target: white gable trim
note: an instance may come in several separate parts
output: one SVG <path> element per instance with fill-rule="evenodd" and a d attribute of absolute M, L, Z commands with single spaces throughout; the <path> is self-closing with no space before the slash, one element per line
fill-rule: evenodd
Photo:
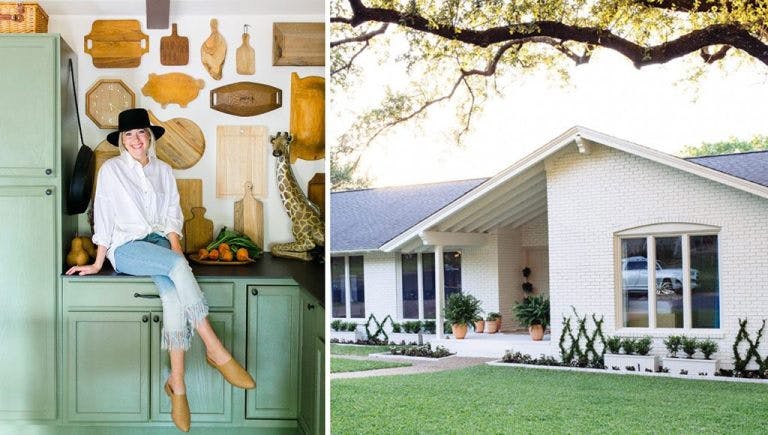
<path fill-rule="evenodd" d="M 538 164 L 544 171 L 543 160 L 572 143 L 576 143 L 582 153 L 588 154 L 591 150 L 585 140 L 606 146 L 662 164 L 768 199 L 768 188 L 685 160 L 680 158 L 621 139 L 576 125 L 551 141 L 467 193 L 458 199 L 381 246 L 380 251 L 393 252 L 410 240 L 433 227 L 447 217 L 469 206 L 489 192 L 525 171 L 531 169 L 536 170 Z"/>

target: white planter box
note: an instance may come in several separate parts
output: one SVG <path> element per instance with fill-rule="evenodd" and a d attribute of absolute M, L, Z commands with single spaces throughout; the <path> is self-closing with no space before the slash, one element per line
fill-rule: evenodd
<path fill-rule="evenodd" d="M 614 367 L 618 367 L 619 371 L 629 372 L 633 370 L 627 370 L 628 366 L 633 367 L 635 372 L 643 373 L 649 371 L 656 372 L 659 368 L 659 357 L 651 355 L 637 355 L 615 354 L 606 353 L 604 356 L 604 364 L 607 370 L 615 371 Z"/>
<path fill-rule="evenodd" d="M 662 364 L 665 369 L 669 369 L 669 374 L 682 374 L 681 371 L 687 371 L 687 375 L 692 376 L 700 376 L 700 374 L 704 374 L 704 376 L 714 376 L 719 370 L 719 360 L 715 359 L 710 360 L 702 359 L 674 358 L 665 357 Z"/>
<path fill-rule="evenodd" d="M 343 342 L 346 341 L 355 341 L 359 339 L 365 339 L 365 334 L 363 331 L 362 337 L 358 331 L 351 332 L 345 331 L 331 331 L 331 337 L 339 340 Z"/>

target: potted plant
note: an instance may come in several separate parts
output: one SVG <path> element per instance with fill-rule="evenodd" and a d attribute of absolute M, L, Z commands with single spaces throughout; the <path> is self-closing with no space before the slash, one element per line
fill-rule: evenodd
<path fill-rule="evenodd" d="M 500 318 L 500 314 L 496 312 L 492 312 L 488 314 L 486 321 L 486 332 L 490 334 L 496 333 L 498 331 L 499 327 Z"/>
<path fill-rule="evenodd" d="M 607 370 L 611 370 L 641 372 L 654 372 L 658 371 L 659 365 L 659 358 L 653 355 L 649 355 L 653 342 L 651 336 L 645 336 L 639 339 L 633 338 L 623 338 L 616 336 L 606 338 L 606 347 L 608 351 L 604 357 L 604 364 Z M 619 352 L 623 347 L 624 353 Z"/>
<path fill-rule="evenodd" d="M 667 340 L 675 338 L 672 342 L 672 344 L 679 342 L 678 348 L 682 348 L 687 357 L 683 358 L 668 357 L 663 359 L 663 365 L 671 374 L 683 374 L 707 376 L 715 376 L 719 369 L 719 360 L 715 359 L 710 359 L 711 355 L 717 352 L 718 346 L 716 342 L 710 339 L 704 340 L 700 340 L 683 336 L 676 337 L 672 336 Z M 705 358 L 694 358 L 697 350 L 700 350 Z M 671 355 L 673 353 L 668 344 Z"/>
<path fill-rule="evenodd" d="M 521 302 L 516 304 L 513 309 L 515 315 L 519 323 L 524 327 L 528 327 L 531 338 L 535 341 L 539 341 L 543 339 L 544 333 L 550 321 L 550 306 L 549 299 L 542 296 L 528 296 Z"/>
<path fill-rule="evenodd" d="M 485 326 L 485 322 L 482 316 L 478 316 L 474 321 L 475 332 L 478 333 L 483 333 Z"/>
<path fill-rule="evenodd" d="M 525 279 L 525 281 L 522 285 L 522 289 L 525 295 L 529 294 L 533 292 L 533 284 L 528 281 L 528 277 L 529 277 L 531 273 L 531 269 L 529 267 L 525 267 L 522 271 L 522 273 Z"/>
<path fill-rule="evenodd" d="M 445 319 L 451 323 L 452 333 L 456 339 L 462 339 L 466 336 L 468 325 L 476 319 L 481 311 L 480 306 L 480 301 L 472 295 L 461 293 L 454 293 L 449 298 L 446 304 L 445 311 Z"/>

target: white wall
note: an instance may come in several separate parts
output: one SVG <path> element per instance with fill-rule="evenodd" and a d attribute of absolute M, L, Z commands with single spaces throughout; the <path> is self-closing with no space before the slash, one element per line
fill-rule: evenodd
<path fill-rule="evenodd" d="M 199 178 L 203 180 L 203 205 L 207 208 L 206 217 L 214 222 L 214 236 L 221 226 L 233 227 L 233 204 L 239 197 L 216 198 L 215 188 L 216 172 L 216 125 L 265 125 L 271 135 L 289 129 L 290 109 L 290 74 L 295 71 L 301 76 L 324 76 L 324 67 L 272 67 L 272 23 L 293 21 L 308 22 L 320 22 L 324 20 L 323 15 L 245 16 L 222 15 L 214 17 L 219 20 L 219 31 L 227 42 L 227 52 L 221 80 L 213 80 L 200 62 L 200 47 L 210 33 L 209 16 L 171 16 L 169 21 L 178 23 L 178 34 L 189 38 L 189 64 L 184 66 L 164 66 L 160 64 L 160 38 L 171 34 L 171 29 L 147 30 L 142 7 L 137 16 L 100 16 L 56 15 L 49 18 L 49 32 L 60 33 L 78 56 L 78 100 L 85 143 L 93 149 L 104 139 L 110 130 L 100 130 L 85 114 L 85 93 L 97 80 L 105 78 L 118 78 L 131 87 L 136 96 L 136 106 L 150 109 L 161 121 L 180 116 L 193 120 L 205 134 L 206 148 L 202 159 L 192 168 L 174 171 L 175 178 Z M 150 51 L 142 56 L 140 67 L 128 69 L 98 69 L 93 66 L 91 56 L 83 52 L 83 39 L 90 31 L 92 22 L 97 19 L 138 19 L 141 23 L 143 32 L 150 36 Z M 283 92 L 283 107 L 271 112 L 253 117 L 241 117 L 225 114 L 209 108 L 209 93 L 211 89 L 238 81 L 253 81 L 279 87 Z M 184 109 L 173 103 L 164 109 L 150 97 L 143 96 L 141 91 L 150 73 L 164 74 L 171 72 L 181 72 L 206 82 L 198 97 Z M 263 199 L 264 205 L 265 247 L 274 242 L 292 241 L 290 221 L 282 205 L 274 174 L 275 160 L 271 155 L 271 145 L 267 144 L 268 162 L 267 175 L 268 197 Z M 256 75 L 244 76 L 236 73 L 235 54 L 242 41 L 243 26 L 250 23 L 250 45 L 255 49 Z M 293 168 L 299 183 L 306 191 L 307 183 L 316 172 L 324 172 L 325 160 L 311 161 L 297 160 Z M 80 231 L 90 232 L 84 213 L 79 218 Z"/>
<path fill-rule="evenodd" d="M 748 318 L 750 331 L 757 331 L 761 319 L 768 316 L 768 292 L 764 289 L 768 267 L 768 234 L 765 230 L 768 213 L 768 200 L 632 155 L 601 146 L 593 147 L 591 155 L 584 156 L 577 153 L 573 146 L 552 157 L 547 163 L 551 312 L 554 339 L 560 335 L 562 314 L 571 315 L 571 304 L 582 314 L 596 313 L 605 315 L 605 334 L 612 334 L 617 326 L 615 309 L 616 299 L 614 264 L 614 233 L 621 230 L 654 223 L 675 222 L 697 223 L 722 227 L 719 236 L 721 331 L 713 334 L 703 334 L 694 330 L 674 332 L 704 338 L 718 339 L 720 350 L 716 357 L 731 360 L 731 348 L 738 329 L 737 317 Z M 649 333 L 660 338 L 671 334 L 668 330 Z M 659 342 L 654 352 L 665 353 Z M 762 354 L 766 355 L 767 345 L 762 345 Z"/>

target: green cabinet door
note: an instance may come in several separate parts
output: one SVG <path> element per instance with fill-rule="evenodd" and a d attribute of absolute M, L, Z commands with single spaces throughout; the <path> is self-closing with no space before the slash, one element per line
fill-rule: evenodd
<path fill-rule="evenodd" d="M 315 352 L 317 337 L 316 331 L 317 323 L 318 305 L 315 300 L 302 292 L 301 297 L 301 354 L 299 410 L 299 417 L 304 426 L 305 431 L 310 434 L 317 434 L 317 418 L 315 410 L 317 405 L 317 386 L 316 371 L 317 365 Z"/>
<path fill-rule="evenodd" d="M 246 418 L 253 419 L 261 418 L 290 419 L 297 419 L 298 395 L 299 326 L 300 320 L 299 293 L 297 286 L 260 286 L 248 285 L 247 289 L 248 293 L 247 314 L 246 363 L 248 371 L 256 381 L 256 388 L 246 391 Z"/>
<path fill-rule="evenodd" d="M 313 411 L 315 415 L 315 434 L 325 434 L 325 369 L 326 365 L 325 334 L 326 321 L 324 308 L 319 306 L 316 313 L 315 344 L 314 350 L 315 364 L 315 402 Z"/>
<path fill-rule="evenodd" d="M 55 335 L 57 280 L 56 255 L 51 245 L 56 239 L 56 195 L 53 187 L 38 186 L 34 187 L 0 187 L 0 222 L 4 222 L 4 229 L 0 233 L 0 244 L 13 254 L 4 256 L 0 277 L 0 369 L 0 419 L 56 419 L 56 358 Z"/>
<path fill-rule="evenodd" d="M 0 78 L 2 85 L 2 103 L 0 107 L 0 142 L 4 151 L 0 154 L 0 176 L 31 176 L 38 177 L 55 176 L 58 142 L 58 125 L 57 117 L 59 105 L 58 98 L 59 87 L 58 76 L 58 49 L 56 36 L 4 36 L 0 40 Z"/>
<path fill-rule="evenodd" d="M 185 381 L 192 422 L 225 422 L 232 421 L 232 386 L 224 380 L 219 372 L 206 363 L 206 348 L 199 335 L 195 334 L 190 348 L 185 354 Z M 152 421 L 171 421 L 170 411 L 171 411 L 170 401 L 163 388 L 170 373 L 170 361 L 168 351 L 161 349 L 161 339 L 162 317 L 161 313 L 152 313 Z M 227 349 L 232 349 L 233 325 L 233 314 L 224 312 L 210 312 L 208 318 L 217 335 Z"/>
<path fill-rule="evenodd" d="M 108 421 L 112 422 L 129 421 L 148 421 L 149 414 L 150 312 L 145 312 L 66 312 L 67 332 L 65 353 L 66 357 L 66 420 L 71 421 Z"/>

